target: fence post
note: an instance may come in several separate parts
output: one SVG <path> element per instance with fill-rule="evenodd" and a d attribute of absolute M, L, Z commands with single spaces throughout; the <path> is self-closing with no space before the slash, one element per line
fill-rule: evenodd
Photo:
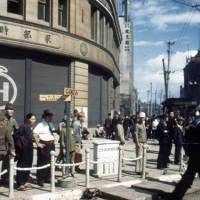
<path fill-rule="evenodd" d="M 85 151 L 86 155 L 85 160 L 86 158 L 85 162 L 86 160 L 86 177 L 84 178 L 86 178 L 85 182 L 86 180 L 86 188 L 89 188 L 90 186 L 90 149 L 86 149 Z"/>
<path fill-rule="evenodd" d="M 118 182 L 121 182 L 122 172 L 122 147 L 120 144 L 119 148 L 119 152 L 118 165 Z"/>
<path fill-rule="evenodd" d="M 142 145 L 143 150 L 142 161 L 142 179 L 145 179 L 146 173 L 146 159 L 147 149 L 147 145 L 145 144 Z"/>
<path fill-rule="evenodd" d="M 55 192 L 55 152 L 53 151 L 50 152 L 51 158 L 51 191 L 52 193 Z"/>
<path fill-rule="evenodd" d="M 180 164 L 179 171 L 180 173 L 183 172 L 183 164 L 184 166 L 183 157 L 183 147 L 181 147 L 181 155 Z"/>
<path fill-rule="evenodd" d="M 13 194 L 14 190 L 14 158 L 11 154 L 9 161 L 9 169 L 10 167 L 9 172 L 9 198 L 12 199 L 14 198 L 14 192 Z"/>

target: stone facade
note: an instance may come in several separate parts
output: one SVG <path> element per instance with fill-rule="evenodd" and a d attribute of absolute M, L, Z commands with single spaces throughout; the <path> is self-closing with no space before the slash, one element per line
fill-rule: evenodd
<path fill-rule="evenodd" d="M 45 0 L 17 0 L 15 6 L 10 0 L 1 0 L 0 13 L 0 47 L 8 49 L 8 53 L 13 48 L 23 50 L 20 55 L 27 60 L 26 52 L 40 52 L 51 57 L 55 55 L 55 63 L 57 58 L 61 56 L 66 65 L 70 70 L 70 85 L 80 91 L 78 95 L 72 99 L 72 109 L 76 107 L 83 110 L 88 113 L 88 99 L 90 98 L 88 92 L 89 84 L 92 84 L 89 78 L 90 69 L 97 69 L 99 76 L 106 77 L 106 87 L 113 91 L 108 95 L 107 100 L 109 105 L 107 112 L 117 108 L 117 104 L 113 103 L 115 95 L 120 81 L 119 60 L 119 48 L 122 38 L 116 11 L 115 1 L 107 0 L 65 0 L 61 1 Z M 96 39 L 92 39 L 92 29 L 97 31 Z M 88 122 L 94 116 L 88 116 Z M 7 102 L 0 101 L 2 105 Z M 32 111 L 31 106 L 28 106 L 30 111 Z M 97 110 L 97 113 L 101 113 L 101 110 Z M 16 9 L 19 5 L 20 11 Z M 28 54 L 31 58 L 31 53 Z"/>

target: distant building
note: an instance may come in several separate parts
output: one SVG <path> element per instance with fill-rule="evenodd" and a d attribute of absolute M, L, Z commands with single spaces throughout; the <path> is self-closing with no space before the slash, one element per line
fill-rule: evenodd
<path fill-rule="evenodd" d="M 192 57 L 190 61 L 188 63 L 184 69 L 184 88 L 181 89 L 182 97 L 191 99 L 192 100 L 197 102 L 199 106 L 200 102 L 200 49 L 196 55 L 197 56 Z"/>
<path fill-rule="evenodd" d="M 133 24 L 131 20 L 130 19 L 129 11 L 130 7 L 130 3 L 129 0 L 123 0 L 121 6 L 122 9 L 119 8 L 121 11 L 119 18 L 120 28 L 121 26 L 122 38 L 122 42 L 120 48 L 119 66 L 120 68 L 120 110 L 123 115 L 135 114 L 136 94 L 133 84 L 133 73 L 134 69 L 133 64 Z"/>

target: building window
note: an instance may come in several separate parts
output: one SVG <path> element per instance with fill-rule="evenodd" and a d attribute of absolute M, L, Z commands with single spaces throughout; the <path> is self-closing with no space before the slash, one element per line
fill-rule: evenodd
<path fill-rule="evenodd" d="M 7 12 L 13 13 L 15 14 L 22 15 L 23 13 L 23 0 L 8 0 L 7 3 Z"/>
<path fill-rule="evenodd" d="M 50 0 L 38 0 L 38 19 L 43 20 L 49 22 L 50 16 Z"/>
<path fill-rule="evenodd" d="M 67 0 L 59 0 L 58 3 L 58 25 L 65 27 L 67 27 L 67 9 L 68 5 L 67 4 Z"/>
<path fill-rule="evenodd" d="M 92 8 L 91 15 L 91 38 L 95 41 L 97 41 L 97 10 L 94 8 Z"/>

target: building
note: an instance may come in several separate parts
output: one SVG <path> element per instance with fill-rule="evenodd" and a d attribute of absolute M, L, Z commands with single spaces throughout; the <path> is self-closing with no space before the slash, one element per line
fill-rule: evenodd
<path fill-rule="evenodd" d="M 200 65 L 200 49 L 196 55 L 197 56 L 192 57 L 184 69 L 184 87 L 181 89 L 182 97 L 191 99 L 192 100 L 197 102 L 199 106 L 200 102 Z"/>
<path fill-rule="evenodd" d="M 35 112 L 39 118 L 44 108 L 50 108 L 55 114 L 55 121 L 58 122 L 64 116 L 64 103 L 62 100 L 53 102 L 47 101 L 53 99 L 46 99 L 46 101 L 40 101 L 39 96 L 47 94 L 63 94 L 64 88 L 69 87 L 74 88 L 78 90 L 78 95 L 72 98 L 71 103 L 71 110 L 77 108 L 85 112 L 88 117 L 88 126 L 92 127 L 99 123 L 103 123 L 107 113 L 119 107 L 118 94 L 120 81 L 119 58 L 120 45 L 122 38 L 116 9 L 115 0 L 42 0 L 1 0 L 0 13 L 0 107 L 2 110 L 7 102 L 15 103 L 16 109 L 16 117 L 21 124 L 25 114 L 29 112 Z"/>
<path fill-rule="evenodd" d="M 133 28 L 133 24 L 131 20 L 130 19 L 129 12 L 130 2 L 127 0 L 123 0 L 122 3 L 122 12 L 120 16 L 119 15 L 119 20 L 122 33 L 122 42 L 120 48 L 120 59 L 119 63 L 120 69 L 120 110 L 123 115 L 126 115 L 135 114 L 136 106 L 136 96 L 135 90 L 133 84 L 134 83 L 133 78 Z"/>

